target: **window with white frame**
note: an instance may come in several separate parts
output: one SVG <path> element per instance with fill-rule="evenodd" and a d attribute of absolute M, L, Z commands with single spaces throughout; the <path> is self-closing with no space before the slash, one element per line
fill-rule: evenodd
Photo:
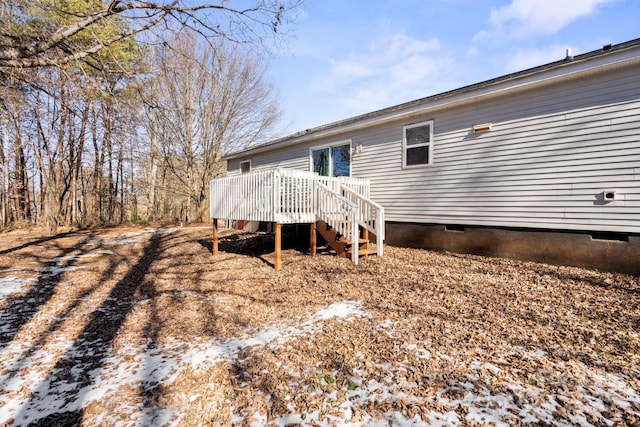
<path fill-rule="evenodd" d="M 251 172 L 251 161 L 249 160 L 245 161 L 240 162 L 240 170 L 241 174 L 243 174 Z"/>
<path fill-rule="evenodd" d="M 427 165 L 432 164 L 433 140 L 433 120 L 405 126 L 404 125 L 403 138 L 403 167 L 409 167 Z"/>
<path fill-rule="evenodd" d="M 334 177 L 341 176 L 350 176 L 351 156 L 351 142 L 343 142 L 337 144 L 313 148 L 310 150 L 311 164 L 311 170 L 322 176 L 330 176 Z"/>

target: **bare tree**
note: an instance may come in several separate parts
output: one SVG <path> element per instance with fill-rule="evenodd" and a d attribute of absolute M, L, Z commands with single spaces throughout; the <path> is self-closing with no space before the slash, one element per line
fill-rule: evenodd
<path fill-rule="evenodd" d="M 150 134 L 157 136 L 163 162 L 165 183 L 170 185 L 174 200 L 182 200 L 180 219 L 202 221 L 204 216 L 207 196 L 206 191 L 209 179 L 221 174 L 223 170 L 220 160 L 224 151 L 253 144 L 266 137 L 281 115 L 272 86 L 265 79 L 265 67 L 258 56 L 227 42 L 220 41 L 214 44 L 199 43 L 195 33 L 182 33 L 170 45 L 159 50 L 157 54 L 158 73 L 155 88 L 154 129 L 150 130 Z"/>
<path fill-rule="evenodd" d="M 136 218 L 139 204 L 146 205 L 147 219 L 159 220 L 169 211 L 174 218 L 203 220 L 208 179 L 222 172 L 220 157 L 224 150 L 249 145 L 266 136 L 280 115 L 270 86 L 264 79 L 264 65 L 253 48 L 275 35 L 282 34 L 294 10 L 304 0 L 249 0 L 236 3 L 248 7 L 234 10 L 226 0 L 161 1 L 119 0 L 0 0 L 0 176 L 2 183 L 0 211 L 2 229 L 20 221 L 46 224 L 52 232 L 59 226 L 116 223 Z M 151 50 L 157 53 L 157 60 L 149 60 Z"/>
<path fill-rule="evenodd" d="M 3 147 L 1 155 L 3 166 L 4 193 L 3 198 L 4 217 L 7 221 L 10 216 L 13 221 L 22 222 L 28 222 L 32 221 L 28 169 L 28 161 L 21 125 L 24 114 L 20 107 L 23 99 L 19 91 L 7 89 L 2 91 L 0 98 L 0 108 L 3 118 Z"/>

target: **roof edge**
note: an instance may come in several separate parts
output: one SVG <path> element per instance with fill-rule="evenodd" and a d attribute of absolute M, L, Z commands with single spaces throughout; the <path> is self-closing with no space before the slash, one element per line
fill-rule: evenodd
<path fill-rule="evenodd" d="M 368 120 L 404 110 L 410 110 L 416 106 L 456 95 L 461 95 L 482 88 L 486 88 L 510 81 L 532 76 L 554 69 L 558 69 L 595 58 L 609 55 L 640 46 L 640 38 L 613 45 L 605 45 L 599 49 L 575 56 L 568 56 L 560 60 L 519 71 L 425 97 L 344 119 L 301 131 L 258 145 L 224 155 L 222 160 L 230 160 L 252 154 L 288 146 L 307 139 L 314 139 L 314 135 L 318 135 L 330 130 L 351 125 L 364 120 Z"/>

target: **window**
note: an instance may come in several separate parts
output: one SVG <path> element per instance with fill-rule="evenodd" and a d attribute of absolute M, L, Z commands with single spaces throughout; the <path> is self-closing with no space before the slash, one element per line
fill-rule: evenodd
<path fill-rule="evenodd" d="M 240 170 L 241 174 L 243 174 L 251 172 L 251 161 L 249 160 L 245 161 L 240 162 Z"/>
<path fill-rule="evenodd" d="M 312 171 L 317 173 L 321 176 L 329 176 L 329 148 L 323 148 L 321 149 L 313 150 L 311 155 L 312 159 Z"/>
<path fill-rule="evenodd" d="M 351 149 L 350 144 L 331 147 L 331 154 L 332 176 L 338 177 L 339 176 L 350 176 L 350 171 Z"/>
<path fill-rule="evenodd" d="M 317 148 L 311 150 L 311 170 L 322 176 L 330 176 L 334 177 L 343 176 L 350 176 L 351 150 L 351 144 L 349 143 Z"/>
<path fill-rule="evenodd" d="M 430 165 L 432 161 L 433 121 L 429 121 L 416 124 L 410 125 L 404 127 L 403 147 L 403 167 L 408 167 L 424 165 Z"/>

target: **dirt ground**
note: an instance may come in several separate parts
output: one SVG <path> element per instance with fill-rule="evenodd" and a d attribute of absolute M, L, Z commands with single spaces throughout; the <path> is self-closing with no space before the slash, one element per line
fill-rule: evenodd
<path fill-rule="evenodd" d="M 357 266 L 324 250 L 313 258 L 288 235 L 281 272 L 273 271 L 273 235 L 222 230 L 219 256 L 211 257 L 210 227 L 168 229 L 120 229 L 73 231 L 52 236 L 18 233 L 0 234 L 0 425 L 113 426 L 146 425 L 190 426 L 195 425 L 583 425 L 587 426 L 640 425 L 640 287 L 639 278 L 574 268 L 385 246 L 385 256 L 363 258 Z"/>

